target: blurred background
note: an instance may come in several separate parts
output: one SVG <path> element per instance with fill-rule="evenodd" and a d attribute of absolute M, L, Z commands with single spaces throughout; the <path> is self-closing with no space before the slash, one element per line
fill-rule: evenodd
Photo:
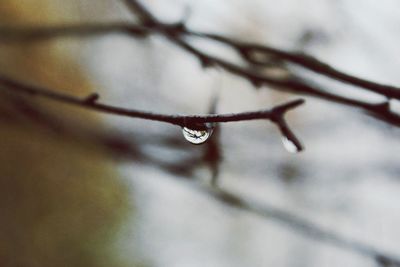
<path fill-rule="evenodd" d="M 29 103 L 51 115 L 50 121 L 61 127 L 63 134 L 46 127 L 39 127 L 37 121 L 9 106 L 11 95 L 2 96 L 2 126 L 1 157 L 2 201 L 0 213 L 1 241 L 0 263 L 4 266 L 134 266 L 219 266 L 379 266 L 374 259 L 331 240 L 322 240 L 292 221 L 299 218 L 345 239 L 365 244 L 391 255 L 400 255 L 400 206 L 399 129 L 364 114 L 359 110 L 308 97 L 306 105 L 289 113 L 288 122 L 307 148 L 304 152 L 292 154 L 284 149 L 279 132 L 273 124 L 260 121 L 222 124 L 206 144 L 194 146 L 185 141 L 179 128 L 161 123 L 93 114 L 79 109 L 26 99 L 22 102 Z M 267 89 L 255 90 L 249 82 L 218 69 L 203 69 L 196 59 L 159 35 L 138 39 L 116 34 L 97 38 L 66 38 L 27 43 L 0 44 L 0 72 L 20 80 L 82 96 L 94 91 L 100 93 L 102 102 L 123 107 L 172 114 L 207 114 L 215 98 L 217 113 L 239 112 L 267 108 L 299 96 Z M 159 18 L 167 22 L 175 22 L 185 18 L 189 28 L 287 49 L 304 51 L 346 72 L 378 82 L 399 85 L 400 2 L 393 0 L 374 1 L 370 0 L 300 0 L 233 0 L 229 1 L 215 0 L 147 0 L 142 2 Z M 3 25 L 57 25 L 92 22 L 136 21 L 121 1 L 28 1 L 1 0 L 0 7 Z M 286 75 L 293 73 L 316 81 L 325 87 L 346 96 L 371 101 L 381 101 L 380 97 L 290 66 L 278 71 Z M 257 206 L 263 213 L 236 208 L 207 194 L 213 176 L 218 178 L 219 187 Z M 121 154 L 116 155 L 94 145 L 86 135 L 70 131 L 77 125 L 91 134 L 96 129 L 124 137 L 130 145 L 107 139 Z M 239 62 L 234 53 L 225 47 L 194 39 L 191 43 L 211 54 Z M 392 109 L 400 110 L 398 102 L 391 101 Z"/>

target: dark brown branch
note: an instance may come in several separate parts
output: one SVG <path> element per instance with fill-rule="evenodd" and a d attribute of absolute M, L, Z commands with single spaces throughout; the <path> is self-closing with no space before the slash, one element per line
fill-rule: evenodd
<path fill-rule="evenodd" d="M 301 66 L 318 73 L 349 84 L 355 85 L 390 98 L 400 99 L 400 88 L 393 86 L 377 83 L 348 74 L 334 68 L 328 64 L 321 61 L 312 56 L 302 53 L 289 52 L 279 49 L 270 46 L 243 42 L 215 34 L 203 33 L 188 30 L 184 25 L 178 24 L 174 24 L 170 25 L 159 22 L 136 1 L 126 0 L 130 7 L 135 10 L 140 10 L 140 14 L 147 14 L 142 18 L 149 22 L 144 26 L 129 23 L 98 24 L 76 25 L 49 27 L 35 27 L 29 28 L 11 27 L 0 27 L 0 41 L 36 40 L 63 37 L 82 37 L 101 36 L 107 34 L 128 34 L 140 36 L 153 32 L 174 32 L 180 35 L 187 35 L 200 37 L 214 40 L 228 45 L 235 49 L 246 60 L 250 63 L 258 65 L 268 64 L 270 62 L 263 62 L 256 59 L 255 54 L 264 54 L 267 56 L 272 56 Z"/>
<path fill-rule="evenodd" d="M 281 60 L 287 61 L 303 67 L 325 76 L 335 79 L 342 82 L 357 86 L 384 96 L 388 98 L 400 99 L 400 88 L 398 87 L 382 84 L 371 81 L 354 76 L 341 71 L 322 61 L 312 56 L 299 52 L 290 52 L 275 48 L 270 46 L 243 42 L 229 38 L 213 34 L 195 32 L 186 30 L 186 34 L 206 38 L 221 42 L 232 47 L 247 61 L 252 64 L 261 65 L 269 64 L 270 63 L 257 60 L 256 54 L 262 58 L 265 57 L 272 56 Z"/>
<path fill-rule="evenodd" d="M 400 115 L 391 111 L 387 102 L 375 104 L 348 98 L 332 93 L 324 91 L 317 87 L 312 85 L 309 81 L 305 82 L 301 79 L 290 78 L 288 79 L 280 79 L 257 73 L 224 60 L 214 57 L 202 52 L 189 44 L 184 40 L 182 36 L 189 35 L 204 37 L 223 42 L 230 45 L 239 51 L 242 56 L 246 55 L 250 52 L 254 53 L 261 51 L 291 62 L 298 64 L 332 78 L 358 86 L 390 98 L 396 98 L 400 99 L 400 89 L 395 87 L 379 84 L 352 76 L 339 71 L 324 63 L 309 56 L 287 52 L 265 46 L 247 44 L 238 42 L 227 38 L 209 34 L 192 32 L 187 29 L 185 25 L 181 23 L 173 24 L 167 24 L 160 22 L 141 4 L 136 0 L 127 0 L 128 4 L 136 13 L 145 14 L 146 18 L 155 30 L 169 38 L 173 42 L 185 50 L 198 58 L 204 67 L 213 66 L 219 67 L 231 73 L 246 79 L 254 85 L 258 87 L 265 84 L 272 85 L 293 93 L 299 93 L 321 98 L 330 101 L 362 109 L 368 114 L 393 125 L 400 126 Z M 246 60 L 250 60 L 248 56 Z M 279 89 L 272 87 L 272 89 Z"/>
<path fill-rule="evenodd" d="M 197 57 L 203 66 L 217 66 L 235 75 L 242 77 L 258 87 L 264 85 L 272 85 L 277 87 L 270 87 L 271 89 L 278 90 L 284 90 L 293 93 L 299 93 L 312 96 L 353 107 L 361 108 L 370 115 L 393 125 L 400 126 L 400 115 L 391 111 L 389 106 L 385 103 L 370 103 L 337 95 L 320 89 L 312 84 L 310 81 L 304 82 L 302 79 L 296 78 L 281 79 L 259 74 L 255 72 L 218 58 L 214 57 L 202 52 L 179 38 L 173 36 L 169 36 L 173 41 L 188 52 Z"/>
<path fill-rule="evenodd" d="M 0 27 L 0 41 L 4 42 L 25 41 L 39 40 L 63 37 L 89 37 L 102 36 L 112 34 L 127 34 L 140 37 L 148 33 L 149 32 L 149 28 L 131 24 L 123 23 L 115 23 L 113 24 L 92 24 L 44 27 Z"/>
<path fill-rule="evenodd" d="M 165 24 L 157 21 L 153 16 L 149 17 L 146 15 L 147 26 L 135 25 L 131 24 L 97 25 L 82 25 L 27 29 L 17 28 L 12 29 L 8 28 L 0 28 L 0 40 L 5 41 L 32 40 L 38 40 L 66 36 L 99 36 L 112 33 L 121 33 L 139 37 L 143 36 L 150 33 L 158 33 L 164 35 L 185 50 L 198 58 L 204 67 L 215 66 L 220 67 L 233 74 L 249 80 L 255 86 L 269 85 L 278 86 L 271 89 L 279 90 L 285 90 L 289 92 L 309 95 L 349 106 L 361 108 L 374 117 L 399 127 L 400 123 L 400 118 L 399 114 L 392 112 L 389 106 L 382 108 L 385 103 L 374 104 L 348 98 L 322 90 L 308 81 L 296 78 L 281 79 L 259 74 L 253 70 L 247 69 L 224 60 L 214 57 L 202 52 L 189 44 L 182 37 L 186 35 L 203 37 L 222 42 L 232 46 L 239 51 L 242 56 L 251 63 L 260 63 L 255 61 L 250 55 L 256 53 L 262 52 L 290 62 L 295 63 L 329 77 L 361 87 L 390 98 L 399 98 L 399 90 L 395 87 L 379 84 L 365 80 L 343 73 L 316 59 L 306 55 L 295 53 L 291 53 L 266 46 L 262 46 L 254 44 L 241 43 L 237 41 L 216 35 L 204 33 L 198 33 L 187 30 L 184 24 Z M 127 0 L 132 8 L 136 7 L 133 3 L 137 3 L 137 1 Z M 143 6 L 139 5 L 140 9 L 136 12 L 143 12 Z"/>
<path fill-rule="evenodd" d="M 123 0 L 131 11 L 137 16 L 142 24 L 147 25 L 155 25 L 159 23 L 157 19 L 152 15 L 153 14 L 146 9 L 139 1 L 131 0 Z"/>
<path fill-rule="evenodd" d="M 139 110 L 127 109 L 119 107 L 98 103 L 95 101 L 99 98 L 97 94 L 92 94 L 84 99 L 42 88 L 25 84 L 0 75 L 0 85 L 2 85 L 1 89 L 8 90 L 18 93 L 23 93 L 32 96 L 38 96 L 64 103 L 70 104 L 84 108 L 109 114 L 156 121 L 167 123 L 183 127 L 191 127 L 199 124 L 212 123 L 221 123 L 254 120 L 269 120 L 281 127 L 279 124 L 281 122 L 275 120 L 276 117 L 283 117 L 287 111 L 291 110 L 304 103 L 302 99 L 292 101 L 275 107 L 271 109 L 231 114 L 190 115 L 170 115 L 153 113 Z"/>

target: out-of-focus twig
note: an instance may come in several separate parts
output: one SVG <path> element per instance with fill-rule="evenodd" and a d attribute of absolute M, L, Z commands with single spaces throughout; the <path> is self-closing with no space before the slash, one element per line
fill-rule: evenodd
<path fill-rule="evenodd" d="M 141 37 L 148 33 L 149 33 L 149 28 L 138 25 L 134 25 L 130 23 L 112 23 L 108 24 L 90 24 L 68 25 L 48 27 L 30 27 L 32 26 L 24 27 L 0 27 L 0 42 L 6 43 L 8 42 L 33 41 L 37 41 L 63 37 L 77 37 L 81 38 L 86 37 L 93 37 L 114 34 L 126 34 L 134 36 Z"/>
<path fill-rule="evenodd" d="M 232 207 L 269 220 L 273 220 L 281 226 L 286 227 L 290 230 L 305 236 L 306 237 L 335 246 L 342 249 L 348 250 L 354 253 L 368 257 L 380 264 L 385 263 L 385 266 L 400 267 L 400 257 L 395 256 L 380 250 L 371 245 L 366 244 L 340 235 L 331 231 L 325 229 L 307 220 L 282 209 L 277 208 L 266 203 L 259 203 L 245 199 L 233 193 L 223 189 L 200 186 L 196 188 L 214 197 L 214 199 L 224 204 L 227 204 Z"/>
<path fill-rule="evenodd" d="M 211 172 L 211 185 L 215 187 L 218 186 L 218 182 L 220 173 L 220 169 L 223 158 L 220 136 L 220 128 L 218 124 L 214 127 L 213 137 L 206 145 L 204 151 L 202 161 L 207 164 Z M 219 100 L 219 96 L 215 94 L 212 99 L 211 104 L 209 108 L 209 114 L 217 114 L 217 107 Z"/>
<path fill-rule="evenodd" d="M 392 98 L 400 100 L 400 87 L 392 86 L 374 82 L 343 72 L 324 62 L 310 55 L 308 55 L 302 52 L 290 52 L 270 46 L 253 43 L 244 42 L 214 34 L 196 32 L 187 30 L 187 34 L 190 35 L 214 40 L 230 46 L 236 50 L 249 63 L 261 66 L 271 63 L 269 60 L 263 60 L 272 57 L 295 64 L 320 74 L 337 80 L 346 83 L 368 90 L 387 97 L 388 99 Z"/>

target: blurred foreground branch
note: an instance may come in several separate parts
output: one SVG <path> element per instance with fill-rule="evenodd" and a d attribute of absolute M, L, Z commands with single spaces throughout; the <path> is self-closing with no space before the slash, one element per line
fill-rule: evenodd
<path fill-rule="evenodd" d="M 227 204 L 236 209 L 256 215 L 262 218 L 271 219 L 280 225 L 286 227 L 290 230 L 309 238 L 335 246 L 372 259 L 382 266 L 400 267 L 400 257 L 388 254 L 373 246 L 347 238 L 331 231 L 325 229 L 305 219 L 284 210 L 271 206 L 266 203 L 260 204 L 240 197 L 224 189 L 216 189 L 207 187 L 197 188 L 209 194 L 214 197 L 214 199 L 224 204 Z"/>

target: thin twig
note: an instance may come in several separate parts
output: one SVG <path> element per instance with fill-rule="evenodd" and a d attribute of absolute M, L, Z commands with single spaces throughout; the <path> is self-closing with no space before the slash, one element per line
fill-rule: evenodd
<path fill-rule="evenodd" d="M 323 75 L 337 80 L 346 83 L 363 88 L 370 91 L 386 96 L 388 98 L 400 99 L 400 88 L 398 87 L 378 83 L 354 76 L 339 70 L 328 64 L 310 55 L 308 55 L 302 52 L 290 52 L 276 48 L 270 46 L 244 42 L 214 34 L 197 32 L 186 30 L 188 35 L 211 39 L 223 43 L 232 47 L 247 61 L 252 64 L 261 65 L 261 66 L 270 63 L 268 62 L 263 62 L 256 59 L 256 55 L 262 58 L 262 56 L 272 56 L 282 60 L 290 62 Z"/>

